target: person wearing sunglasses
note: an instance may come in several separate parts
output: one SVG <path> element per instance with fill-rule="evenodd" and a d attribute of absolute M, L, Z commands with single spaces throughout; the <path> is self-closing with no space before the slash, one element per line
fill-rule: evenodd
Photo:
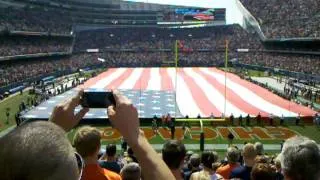
<path fill-rule="evenodd" d="M 75 127 L 88 111 L 85 107 L 75 114 L 75 108 L 80 104 L 80 100 L 83 90 L 80 90 L 76 96 L 55 107 L 49 121 L 40 121 L 25 123 L 15 129 L 6 135 L 0 138 L 0 175 L 1 180 L 12 180 L 16 179 L 33 180 L 77 180 L 81 178 L 82 170 L 84 166 L 82 158 L 79 154 L 75 154 L 74 150 L 66 136 L 65 133 L 69 131 Z M 149 143 L 139 127 L 139 122 L 137 110 L 126 97 L 116 91 L 113 92 L 116 102 L 116 106 L 106 107 L 110 121 L 113 125 L 123 136 L 135 153 L 141 167 L 144 179 L 163 179 L 170 180 L 175 178 L 168 168 Z"/>

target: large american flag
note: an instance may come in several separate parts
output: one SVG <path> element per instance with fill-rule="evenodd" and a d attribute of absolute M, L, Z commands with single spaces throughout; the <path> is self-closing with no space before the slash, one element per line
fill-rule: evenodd
<path fill-rule="evenodd" d="M 219 117 L 223 114 L 229 116 L 232 112 L 234 116 L 245 115 L 255 116 L 259 113 L 263 116 L 298 116 L 299 112 L 303 116 L 311 116 L 315 114 L 315 111 L 290 101 L 286 100 L 259 86 L 242 79 L 231 73 L 226 73 L 216 68 L 116 68 L 112 68 L 87 81 L 83 86 L 84 88 L 111 89 L 118 89 L 131 99 L 133 103 L 138 109 L 140 117 L 159 115 L 165 113 L 169 113 L 174 116 L 181 117 L 188 115 L 190 117 L 195 117 L 199 115 L 202 117 L 209 117 L 212 113 L 215 117 Z"/>

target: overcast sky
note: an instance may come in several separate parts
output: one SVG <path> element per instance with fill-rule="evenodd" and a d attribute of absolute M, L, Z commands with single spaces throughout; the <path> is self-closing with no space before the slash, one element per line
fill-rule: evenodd
<path fill-rule="evenodd" d="M 235 0 L 126 0 L 128 1 L 145 2 L 161 4 L 179 5 L 192 6 L 210 8 L 226 8 L 226 16 L 227 24 L 239 23 L 240 25 L 242 22 L 242 16 L 235 3 Z"/>

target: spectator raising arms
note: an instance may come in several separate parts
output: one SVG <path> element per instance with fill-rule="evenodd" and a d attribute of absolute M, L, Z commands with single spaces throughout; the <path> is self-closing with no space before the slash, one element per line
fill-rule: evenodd
<path fill-rule="evenodd" d="M 55 108 L 49 122 L 32 122 L 21 125 L 0 139 L 0 166 L 1 180 L 12 180 L 16 179 L 35 180 L 41 180 L 46 179 L 51 180 L 78 180 L 81 176 L 83 170 L 84 164 L 80 157 L 76 156 L 70 143 L 66 137 L 65 132 L 70 130 L 77 125 L 89 109 L 83 109 L 74 115 L 75 107 L 79 105 L 81 96 L 84 91 L 80 91 L 77 95 Z M 124 137 L 133 149 L 142 169 L 152 169 L 152 171 L 142 171 L 144 179 L 162 179 L 171 180 L 175 179 L 169 169 L 148 142 L 143 133 L 139 128 L 139 121 L 137 111 L 128 99 L 116 91 L 114 94 L 116 102 L 116 106 L 108 107 L 108 114 L 113 125 Z M 82 134 L 94 139 L 95 143 L 100 138 L 100 134 L 93 128 L 87 127 L 83 130 L 79 131 L 79 135 Z M 87 161 L 92 151 L 84 151 L 83 154 L 86 155 Z M 101 143 L 92 144 L 93 150 L 96 145 Z M 84 141 L 88 140 L 84 137 Z M 80 143 L 76 145 L 80 147 Z"/>
<path fill-rule="evenodd" d="M 115 144 L 108 144 L 106 147 L 106 151 L 104 155 L 101 157 L 99 161 L 99 165 L 104 168 L 117 173 L 120 173 L 121 168 L 117 161 L 116 154 L 117 149 Z"/>
<path fill-rule="evenodd" d="M 133 150 L 137 158 L 142 169 L 142 174 L 145 179 L 163 179 L 170 180 L 175 178 L 166 165 L 161 159 L 156 152 L 149 143 L 144 134 L 142 130 L 139 129 L 139 122 L 137 110 L 132 104 L 128 98 L 122 95 L 117 91 L 113 91 L 116 102 L 116 106 L 109 106 L 107 112 L 112 124 L 123 136 Z M 146 170 L 151 169 L 153 170 Z"/>

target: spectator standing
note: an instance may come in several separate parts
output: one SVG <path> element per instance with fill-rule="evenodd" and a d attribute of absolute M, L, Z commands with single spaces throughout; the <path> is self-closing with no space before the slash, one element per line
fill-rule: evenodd
<path fill-rule="evenodd" d="M 73 141 L 74 145 L 74 146 L 79 154 L 83 157 L 85 163 L 85 167 L 84 167 L 82 176 L 82 180 L 105 180 L 106 178 L 109 180 L 121 180 L 121 179 L 120 175 L 116 173 L 106 169 L 100 167 L 98 161 L 98 156 L 101 144 L 100 143 L 101 139 L 101 135 L 98 129 L 92 127 L 86 126 L 84 126 L 79 129 L 76 133 Z"/>
<path fill-rule="evenodd" d="M 272 113 L 269 115 L 269 122 L 270 126 L 273 126 L 274 117 Z"/>
<path fill-rule="evenodd" d="M 157 120 L 155 117 L 152 121 L 152 128 L 153 132 L 155 135 L 158 134 L 158 129 Z"/>
<path fill-rule="evenodd" d="M 239 125 L 242 126 L 243 118 L 241 114 L 240 115 L 238 119 L 239 121 Z"/>
<path fill-rule="evenodd" d="M 252 168 L 255 162 L 256 154 L 256 152 L 253 144 L 249 143 L 248 143 L 243 147 L 243 151 L 242 153 L 244 162 L 244 166 L 240 166 L 232 170 L 229 178 L 239 178 L 245 180 L 249 180 L 251 179 L 250 176 Z"/>
<path fill-rule="evenodd" d="M 284 175 L 285 179 L 296 180 L 319 180 L 320 176 L 320 150 L 316 142 L 306 137 L 301 136 L 297 136 L 287 139 L 285 142 L 281 153 L 279 156 L 281 163 L 281 168 Z"/>
<path fill-rule="evenodd" d="M 182 180 L 183 178 L 181 171 L 183 166 L 184 159 L 186 154 L 186 149 L 184 145 L 180 141 L 174 140 L 168 140 L 163 146 L 162 153 L 162 157 L 164 161 L 170 169 L 172 173 L 175 177 L 178 180 Z"/>
<path fill-rule="evenodd" d="M 228 137 L 229 145 L 230 147 L 233 143 L 234 136 L 232 132 L 230 132 L 227 137 Z"/>
<path fill-rule="evenodd" d="M 232 112 L 229 118 L 231 123 L 231 125 L 234 125 L 234 116 Z"/>
<path fill-rule="evenodd" d="M 122 153 L 123 153 L 127 151 L 127 147 L 128 147 L 127 143 L 123 137 L 121 137 L 121 145 Z"/>
<path fill-rule="evenodd" d="M 251 174 L 251 180 L 275 180 L 275 176 L 271 167 L 269 163 L 257 163 L 253 166 Z"/>
<path fill-rule="evenodd" d="M 275 160 L 275 164 L 274 166 L 276 171 L 275 172 L 275 180 L 284 180 L 284 177 L 281 171 L 281 162 L 279 158 L 277 157 Z"/>
<path fill-rule="evenodd" d="M 223 179 L 223 177 L 215 172 L 215 170 L 213 167 L 215 163 L 216 163 L 218 159 L 218 155 L 217 152 L 206 151 L 202 153 L 201 158 L 201 162 L 203 166 L 203 170 L 196 172 L 191 175 L 190 180 L 207 179 L 214 180 L 218 180 Z"/>
<path fill-rule="evenodd" d="M 264 155 L 264 148 L 262 143 L 260 142 L 256 142 L 254 145 L 255 150 L 257 155 L 262 156 Z"/>
<path fill-rule="evenodd" d="M 175 137 L 175 124 L 174 120 L 170 120 L 172 121 L 169 121 L 169 125 L 171 133 L 171 139 L 174 139 Z"/>
<path fill-rule="evenodd" d="M 117 152 L 116 145 L 114 144 L 108 144 L 106 147 L 106 151 L 104 155 L 100 158 L 99 163 L 99 164 L 101 167 L 114 172 L 119 173 L 121 168 L 119 164 L 118 163 L 116 155 L 116 150 Z"/>
<path fill-rule="evenodd" d="M 280 125 L 282 126 L 284 123 L 284 118 L 283 113 L 280 118 Z"/>
<path fill-rule="evenodd" d="M 299 125 L 301 120 L 301 116 L 299 112 L 298 115 L 296 118 L 296 122 L 295 123 L 297 127 Z"/>
<path fill-rule="evenodd" d="M 249 126 L 250 126 L 250 117 L 249 113 L 246 117 L 246 125 Z"/>
<path fill-rule="evenodd" d="M 138 163 L 132 162 L 133 163 L 126 164 L 121 170 L 120 174 L 122 178 L 122 180 L 140 180 L 141 178 L 141 169 Z"/>
<path fill-rule="evenodd" d="M 199 172 L 201 170 L 200 166 L 201 160 L 199 154 L 195 153 L 191 155 L 188 163 L 188 170 L 184 172 L 184 180 L 189 180 L 191 176 L 192 173 Z"/>
<path fill-rule="evenodd" d="M 134 154 L 133 149 L 130 147 L 129 146 L 127 153 L 128 151 L 128 157 L 130 157 L 133 161 L 134 162 L 138 163 L 138 161 Z"/>
<path fill-rule="evenodd" d="M 224 166 L 222 166 L 217 169 L 217 173 L 224 177 L 222 178 L 228 179 L 230 176 L 232 170 L 240 166 L 240 164 L 238 162 L 240 157 L 240 153 L 239 150 L 234 147 L 229 147 L 227 150 L 227 156 L 228 164 Z"/>
<path fill-rule="evenodd" d="M 318 113 L 316 113 L 315 117 L 315 121 L 317 126 L 320 127 L 320 117 Z"/>
<path fill-rule="evenodd" d="M 260 112 L 259 112 L 256 118 L 257 122 L 257 123 L 260 127 L 262 124 L 260 123 L 262 123 L 261 119 L 261 115 Z"/>

